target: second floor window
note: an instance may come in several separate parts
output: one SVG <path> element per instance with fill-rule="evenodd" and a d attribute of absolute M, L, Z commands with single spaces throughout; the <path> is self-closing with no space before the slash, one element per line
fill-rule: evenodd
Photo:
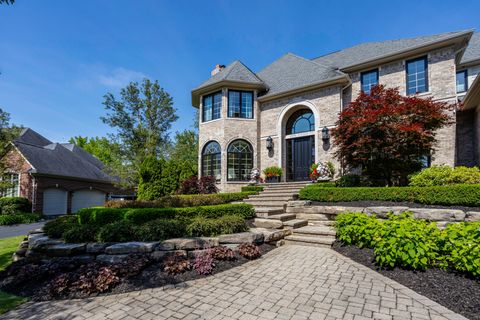
<path fill-rule="evenodd" d="M 203 106 L 202 104 L 203 111 L 203 115 L 202 117 L 204 122 L 220 118 L 221 116 L 222 95 L 221 91 L 213 94 L 207 95 L 203 97 Z"/>
<path fill-rule="evenodd" d="M 242 91 L 228 90 L 228 117 L 237 118 L 246 118 L 253 119 L 253 92 L 249 91 Z"/>
<path fill-rule="evenodd" d="M 467 70 L 463 70 L 456 73 L 456 92 L 459 93 L 467 91 L 468 87 L 467 76 Z"/>
<path fill-rule="evenodd" d="M 427 57 L 424 57 L 415 59 L 406 62 L 407 86 L 407 95 L 410 95 L 418 93 L 427 92 L 428 90 L 428 76 L 427 61 Z"/>
<path fill-rule="evenodd" d="M 361 73 L 361 89 L 364 93 L 369 94 L 372 87 L 378 85 L 379 79 L 379 74 L 377 69 Z"/>

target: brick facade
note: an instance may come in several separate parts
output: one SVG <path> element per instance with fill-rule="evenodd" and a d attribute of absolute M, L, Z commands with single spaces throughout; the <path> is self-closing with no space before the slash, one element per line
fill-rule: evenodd
<path fill-rule="evenodd" d="M 201 152 L 204 145 L 211 140 L 217 141 L 222 147 L 222 179 L 218 187 L 223 191 L 236 191 L 247 182 L 226 182 L 226 149 L 232 140 L 239 138 L 249 141 L 254 149 L 254 167 L 261 169 L 270 166 L 281 166 L 285 170 L 285 127 L 288 117 L 296 110 L 303 108 L 311 109 L 315 115 L 315 149 L 316 161 L 332 161 L 337 168 L 337 172 L 341 172 L 340 164 L 334 156 L 334 146 L 324 143 L 321 138 L 321 129 L 325 126 L 329 128 L 333 127 L 341 110 L 357 97 L 361 89 L 360 76 L 361 72 L 379 68 L 379 83 L 389 87 L 398 87 L 401 94 L 406 94 L 406 61 L 418 57 L 426 56 L 428 63 L 428 92 L 419 94 L 420 97 L 431 97 L 436 101 L 442 101 L 454 104 L 459 100 L 456 90 L 456 48 L 452 45 L 408 57 L 349 73 L 351 84 L 344 87 L 337 85 L 312 90 L 262 102 L 262 98 L 257 99 L 255 91 L 254 119 L 227 119 L 227 88 L 223 88 L 222 117 L 216 120 L 200 124 L 199 137 L 200 142 L 199 163 L 201 167 Z M 478 165 L 480 133 L 478 116 L 451 110 L 453 124 L 441 129 L 436 133 L 437 143 L 432 151 L 432 164 L 463 165 Z M 269 151 L 265 146 L 268 136 L 273 139 L 274 149 Z M 470 77 L 480 69 L 476 66 L 469 68 L 469 82 L 473 81 Z"/>

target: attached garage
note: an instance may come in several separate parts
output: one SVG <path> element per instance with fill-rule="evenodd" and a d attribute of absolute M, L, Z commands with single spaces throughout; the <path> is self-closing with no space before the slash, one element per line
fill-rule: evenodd
<path fill-rule="evenodd" d="M 42 211 L 44 215 L 57 215 L 66 214 L 67 212 L 68 193 L 66 190 L 55 188 L 47 189 L 43 192 L 43 211 Z"/>
<path fill-rule="evenodd" d="M 80 190 L 73 192 L 72 197 L 72 208 L 71 212 L 74 213 L 83 208 L 93 207 L 98 206 L 104 206 L 106 198 L 106 193 L 98 190 L 91 190 L 87 189 L 85 190 Z"/>

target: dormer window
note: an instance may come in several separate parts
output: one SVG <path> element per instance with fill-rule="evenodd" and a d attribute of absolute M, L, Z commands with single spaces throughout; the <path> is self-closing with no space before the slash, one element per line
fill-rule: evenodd
<path fill-rule="evenodd" d="M 221 116 L 222 95 L 221 91 L 220 91 L 203 97 L 203 102 L 202 107 L 203 113 L 202 118 L 204 123 L 205 122 L 210 121 L 215 119 L 219 119 Z"/>
<path fill-rule="evenodd" d="M 244 118 L 253 119 L 253 91 L 246 91 L 228 90 L 228 118 Z"/>

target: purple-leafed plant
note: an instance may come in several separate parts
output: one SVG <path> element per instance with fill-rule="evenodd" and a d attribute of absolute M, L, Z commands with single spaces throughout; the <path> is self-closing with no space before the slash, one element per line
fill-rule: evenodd
<path fill-rule="evenodd" d="M 198 251 L 200 250 L 195 251 L 195 259 L 193 265 L 193 266 L 196 272 L 201 275 L 207 275 L 212 274 L 215 267 L 215 264 L 214 259 L 212 253 L 212 249 L 205 249 L 207 250 Z"/>
<path fill-rule="evenodd" d="M 248 244 L 244 243 L 239 246 L 238 249 L 239 254 L 247 259 L 251 260 L 259 258 L 262 255 L 258 246 L 253 244 Z"/>
<path fill-rule="evenodd" d="M 236 259 L 236 258 L 235 254 L 233 250 L 227 247 L 223 246 L 219 246 L 212 249 L 212 256 L 215 260 L 226 261 L 232 261 Z"/>
<path fill-rule="evenodd" d="M 171 275 L 174 275 L 179 274 L 191 269 L 191 266 L 190 262 L 184 255 L 177 253 L 177 254 L 170 256 L 166 258 L 163 265 L 164 269 L 164 271 Z"/>

